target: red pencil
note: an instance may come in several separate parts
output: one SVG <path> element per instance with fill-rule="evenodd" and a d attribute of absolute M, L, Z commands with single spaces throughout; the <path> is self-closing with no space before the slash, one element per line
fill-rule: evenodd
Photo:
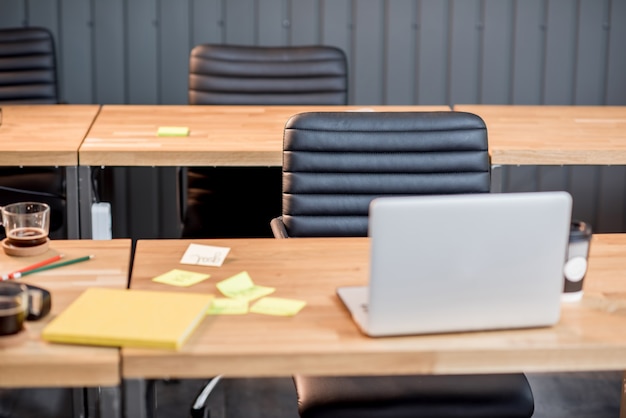
<path fill-rule="evenodd" d="M 7 280 L 14 279 L 16 275 L 20 275 L 25 272 L 30 270 L 44 266 L 54 262 L 62 258 L 64 254 L 58 254 L 58 255 L 23 268 L 2 276 L 2 281 Z"/>

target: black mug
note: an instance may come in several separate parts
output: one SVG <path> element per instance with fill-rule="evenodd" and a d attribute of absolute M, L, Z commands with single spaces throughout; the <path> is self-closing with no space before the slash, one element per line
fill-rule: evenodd
<path fill-rule="evenodd" d="M 35 286 L 17 282 L 7 281 L 0 281 L 0 336 L 16 334 L 22 330 L 24 322 L 28 320 L 37 320 L 46 316 L 51 311 L 51 296 L 49 291 Z"/>
<path fill-rule="evenodd" d="M 575 301 L 582 299 L 583 283 L 587 270 L 588 258 L 592 234 L 592 229 L 589 224 L 581 221 L 573 220 L 570 227 L 570 233 L 568 249 L 564 270 L 564 279 L 563 300 L 568 301 Z"/>

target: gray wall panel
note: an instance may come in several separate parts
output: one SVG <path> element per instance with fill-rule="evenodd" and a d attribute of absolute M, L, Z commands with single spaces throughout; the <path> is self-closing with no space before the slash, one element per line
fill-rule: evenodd
<path fill-rule="evenodd" d="M 127 103 L 146 104 L 158 102 L 159 92 L 159 69 L 157 25 L 157 0 L 134 0 L 127 3 L 126 16 L 126 77 L 127 81 L 126 94 Z"/>
<path fill-rule="evenodd" d="M 320 5 L 321 11 L 320 16 L 321 20 L 320 41 L 321 44 L 336 46 L 344 51 L 348 60 L 348 69 L 351 75 L 353 70 L 352 59 L 352 41 L 353 27 L 351 17 L 351 0 L 320 0 Z M 354 77 L 350 75 L 349 84 L 349 101 L 354 103 Z"/>
<path fill-rule="evenodd" d="M 27 25 L 26 10 L 26 5 L 25 0 L 0 0 L 0 28 L 20 27 Z"/>
<path fill-rule="evenodd" d="M 289 13 L 288 18 L 290 31 L 289 40 L 289 44 L 294 45 L 305 45 L 318 44 L 320 41 L 320 4 L 319 0 L 289 0 Z"/>
<path fill-rule="evenodd" d="M 59 42 L 62 46 L 58 58 L 62 71 L 60 75 L 61 99 L 71 104 L 95 103 L 94 86 L 94 72 L 93 59 L 94 47 L 92 26 L 93 28 L 91 3 L 83 0 L 60 0 L 60 25 Z"/>
<path fill-rule="evenodd" d="M 543 104 L 543 74 L 545 63 L 545 15 L 544 0 L 516 0 L 514 13 L 515 17 L 514 25 L 513 68 L 512 93 L 512 104 Z"/>
<path fill-rule="evenodd" d="M 575 56 L 577 33 L 577 2 L 569 0 L 548 0 L 546 54 L 546 61 L 544 99 L 545 104 L 572 104 L 576 61 Z"/>
<path fill-rule="evenodd" d="M 418 3 L 418 41 L 416 62 L 417 66 L 417 104 L 433 104 L 438 105 L 449 104 L 449 74 L 450 70 L 449 53 L 450 32 L 448 29 L 450 0 L 422 0 Z"/>
<path fill-rule="evenodd" d="M 121 104 L 125 103 L 126 81 L 125 67 L 126 59 L 125 52 L 126 48 L 125 27 L 125 13 L 123 0 L 93 0 L 93 12 L 94 30 L 93 44 L 95 87 L 95 93 L 94 102 L 101 103 Z"/>
<path fill-rule="evenodd" d="M 45 27 L 51 31 L 55 37 L 55 39 L 58 38 L 58 1 L 46 0 L 28 0 L 26 3 L 26 21 L 28 22 L 28 26 L 40 26 Z M 0 10 L 3 8 L 0 5 Z"/>
<path fill-rule="evenodd" d="M 514 0 L 485 0 L 482 21 L 483 29 L 482 34 L 483 52 L 482 56 L 481 75 L 479 98 L 479 103 L 500 104 L 511 103 L 511 85 L 512 61 L 514 17 L 513 10 Z"/>
<path fill-rule="evenodd" d="M 369 105 L 383 102 L 383 79 L 384 56 L 383 31 L 384 1 L 378 0 L 353 0 L 354 38 L 353 64 L 351 75 L 354 79 L 354 103 L 361 105 Z"/>
<path fill-rule="evenodd" d="M 610 26 L 608 52 L 608 71 L 606 79 L 606 100 L 607 104 L 626 104 L 626 53 L 624 52 L 626 43 L 626 1 L 622 0 L 612 0 L 610 12 Z"/>
<path fill-rule="evenodd" d="M 189 3 L 185 1 L 176 1 L 160 0 L 158 4 L 159 22 L 159 41 L 160 46 L 159 57 L 159 63 L 161 70 L 159 77 L 160 102 L 166 104 L 184 104 L 188 103 L 187 87 L 188 89 L 189 55 L 191 49 Z"/>
<path fill-rule="evenodd" d="M 256 21 L 255 16 L 257 4 L 256 0 L 228 0 L 224 2 L 225 13 L 224 11 L 225 21 L 225 43 L 252 45 L 256 44 L 255 38 L 256 32 Z"/>
<path fill-rule="evenodd" d="M 449 52 L 450 56 L 449 85 L 449 103 L 479 103 L 480 71 L 483 53 L 481 41 L 482 36 L 481 9 L 481 0 L 452 0 L 451 5 L 449 30 L 451 31 Z"/>
<path fill-rule="evenodd" d="M 383 103 L 387 104 L 391 103 L 401 105 L 415 103 L 417 92 L 415 72 L 416 74 L 417 20 L 416 2 L 412 0 L 392 0 L 386 2 L 385 59 L 384 78 L 383 82 L 385 86 Z"/>
<path fill-rule="evenodd" d="M 611 167 L 601 167 L 599 184 L 597 198 L 597 214 L 593 228 L 599 231 L 609 231 L 614 232 L 626 230 L 624 220 L 626 212 L 626 193 L 626 167 L 620 166 L 613 166 Z"/>
<path fill-rule="evenodd" d="M 276 45 L 284 45 L 287 41 L 290 23 L 286 16 L 286 0 L 264 0 L 259 6 L 257 19 L 258 31 L 256 38 L 256 44 L 261 45 L 273 46 Z"/>
<path fill-rule="evenodd" d="M 605 102 L 604 82 L 606 74 L 608 28 L 607 24 L 609 16 L 608 0 L 580 0 L 578 20 L 578 36 L 575 72 L 576 78 L 574 92 L 574 104 L 589 105 L 597 105 Z"/>
<path fill-rule="evenodd" d="M 191 46 L 207 43 L 221 43 L 223 39 L 224 22 L 222 12 L 222 0 L 190 0 L 191 23 L 192 27 L 191 36 Z"/>

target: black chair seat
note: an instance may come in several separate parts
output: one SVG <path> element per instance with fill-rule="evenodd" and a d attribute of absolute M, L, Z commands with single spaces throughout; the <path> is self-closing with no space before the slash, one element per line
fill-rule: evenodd
<path fill-rule="evenodd" d="M 524 374 L 504 374 L 500 375 L 437 375 L 333 377 L 294 376 L 294 381 L 297 389 L 299 414 L 303 418 L 433 418 L 528 418 L 534 413 L 534 400 L 530 386 Z"/>

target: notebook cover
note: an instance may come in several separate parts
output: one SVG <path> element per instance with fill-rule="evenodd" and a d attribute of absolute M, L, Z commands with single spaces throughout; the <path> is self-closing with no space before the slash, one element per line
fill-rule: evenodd
<path fill-rule="evenodd" d="M 48 324 L 43 331 L 42 338 L 50 342 L 123 347 L 137 347 L 171 349 L 179 349 L 205 316 L 213 295 L 201 294 L 122 289 L 90 288 L 78 297 L 75 301 Z"/>

